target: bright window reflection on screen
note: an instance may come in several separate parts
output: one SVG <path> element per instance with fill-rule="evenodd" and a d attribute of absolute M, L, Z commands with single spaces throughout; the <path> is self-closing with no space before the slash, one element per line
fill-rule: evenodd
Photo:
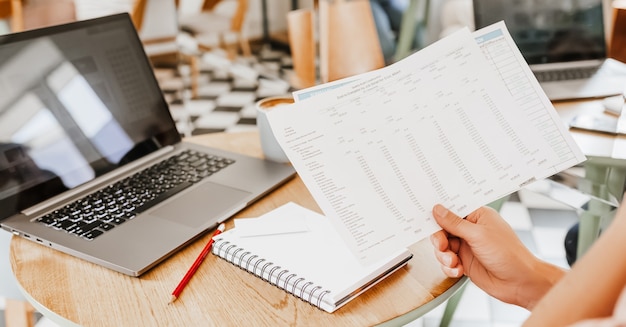
<path fill-rule="evenodd" d="M 82 131 L 90 140 L 99 153 L 110 162 L 116 164 L 133 145 L 132 141 L 114 118 L 83 76 L 79 74 L 71 63 L 65 62 L 48 77 L 48 83 L 66 109 Z"/>
<path fill-rule="evenodd" d="M 95 174 L 89 165 L 53 115 L 36 96 L 27 93 L 9 110 L 13 112 L 33 113 L 28 120 L 23 122 L 10 138 L 11 142 L 24 145 L 29 156 L 34 162 L 38 170 L 48 171 L 59 177 L 67 187 L 72 187 L 83 183 L 93 178 Z"/>

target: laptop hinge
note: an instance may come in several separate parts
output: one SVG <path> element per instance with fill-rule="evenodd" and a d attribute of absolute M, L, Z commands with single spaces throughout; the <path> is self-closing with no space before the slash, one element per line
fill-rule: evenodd
<path fill-rule="evenodd" d="M 65 201 L 82 193 L 87 192 L 92 189 L 94 190 L 110 184 L 111 181 L 129 173 L 146 164 L 160 157 L 165 155 L 174 150 L 174 146 L 169 145 L 150 154 L 145 157 L 127 164 L 111 172 L 105 174 L 95 180 L 88 182 L 85 184 L 51 198 L 43 202 L 23 210 L 21 213 L 28 216 L 31 216 L 39 212 L 44 211 L 56 206 Z"/>
<path fill-rule="evenodd" d="M 604 60 L 586 60 L 584 61 L 565 62 L 555 63 L 535 64 L 529 65 L 532 71 L 556 70 L 563 69 L 585 68 L 588 67 L 599 67 L 603 64 Z"/>

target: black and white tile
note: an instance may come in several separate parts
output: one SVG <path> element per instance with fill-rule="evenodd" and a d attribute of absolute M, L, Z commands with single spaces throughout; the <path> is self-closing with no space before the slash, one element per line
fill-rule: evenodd
<path fill-rule="evenodd" d="M 262 48 L 258 54 L 251 58 L 240 58 L 230 61 L 225 52 L 218 50 L 198 54 L 199 74 L 197 81 L 197 94 L 193 95 L 191 89 L 191 69 L 187 64 L 177 68 L 157 67 L 155 73 L 182 136 L 191 136 L 214 132 L 249 130 L 256 128 L 256 111 L 253 103 L 265 97 L 286 94 L 293 91 L 287 80 L 291 70 L 290 56 L 285 52 Z"/>

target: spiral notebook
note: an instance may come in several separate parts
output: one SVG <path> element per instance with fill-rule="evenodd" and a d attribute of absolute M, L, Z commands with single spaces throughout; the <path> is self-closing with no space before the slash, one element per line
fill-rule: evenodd
<path fill-rule="evenodd" d="M 265 227 L 245 230 L 237 225 L 236 220 L 236 227 L 216 236 L 212 251 L 216 255 L 279 288 L 327 312 L 333 312 L 403 266 L 413 257 L 407 249 L 401 249 L 384 259 L 369 265 L 362 265 L 353 255 L 326 217 L 317 213 L 290 202 L 253 221 L 247 219 L 243 220 Z M 263 232 L 264 228 L 270 232 Z M 257 231 L 250 234 L 250 230 Z"/>

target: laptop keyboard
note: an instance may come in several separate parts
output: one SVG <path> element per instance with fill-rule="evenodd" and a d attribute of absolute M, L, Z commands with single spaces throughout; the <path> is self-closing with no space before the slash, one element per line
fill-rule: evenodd
<path fill-rule="evenodd" d="M 590 77 L 598 71 L 598 67 L 587 67 L 585 68 L 579 68 L 567 69 L 555 71 L 538 71 L 534 73 L 539 82 L 546 82 L 568 80 L 585 79 Z"/>
<path fill-rule="evenodd" d="M 150 167 L 69 204 L 63 207 L 35 220 L 52 228 L 74 234 L 86 240 L 92 240 L 128 220 L 132 219 L 138 214 L 226 167 L 234 162 L 234 160 L 202 153 L 191 150 L 187 150 L 177 155 L 164 160 Z"/>

